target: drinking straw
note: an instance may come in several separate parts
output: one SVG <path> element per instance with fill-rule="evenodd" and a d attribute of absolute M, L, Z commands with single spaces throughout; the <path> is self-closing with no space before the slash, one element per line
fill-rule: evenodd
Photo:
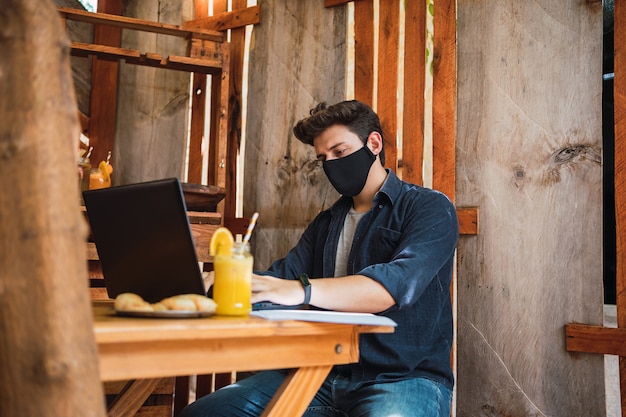
<path fill-rule="evenodd" d="M 248 243 L 255 225 L 258 218 L 259 214 L 258 212 L 255 212 L 252 217 L 250 222 L 243 240 L 243 243 Z"/>

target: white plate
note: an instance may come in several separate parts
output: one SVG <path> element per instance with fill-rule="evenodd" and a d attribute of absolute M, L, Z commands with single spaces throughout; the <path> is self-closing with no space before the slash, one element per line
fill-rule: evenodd
<path fill-rule="evenodd" d="M 115 314 L 122 316 L 136 317 L 157 318 L 189 318 L 206 317 L 211 316 L 215 314 L 214 312 L 202 311 L 171 310 L 159 311 L 142 311 L 120 310 L 115 310 Z"/>

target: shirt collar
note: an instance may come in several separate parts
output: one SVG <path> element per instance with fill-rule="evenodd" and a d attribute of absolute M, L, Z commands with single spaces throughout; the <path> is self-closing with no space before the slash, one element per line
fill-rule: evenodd
<path fill-rule="evenodd" d="M 377 193 L 373 201 L 377 203 L 382 196 L 386 197 L 392 205 L 399 198 L 402 191 L 402 181 L 398 178 L 394 172 L 387 168 L 386 169 L 388 175 L 380 189 Z"/>
<path fill-rule="evenodd" d="M 392 205 L 400 196 L 402 189 L 402 181 L 398 178 L 394 172 L 387 168 L 386 167 L 387 174 L 388 174 L 383 184 L 374 197 L 374 203 L 378 204 L 381 198 L 386 198 Z M 333 215 L 341 211 L 348 211 L 353 205 L 352 197 L 341 196 L 337 202 L 330 209 Z"/>

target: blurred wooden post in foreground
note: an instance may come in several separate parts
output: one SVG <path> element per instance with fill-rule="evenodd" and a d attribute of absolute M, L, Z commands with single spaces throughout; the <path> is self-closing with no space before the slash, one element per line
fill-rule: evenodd
<path fill-rule="evenodd" d="M 76 155 L 80 130 L 69 62 L 69 44 L 54 4 L 48 0 L 5 0 L 0 18 L 0 121 L 0 189 L 2 193 L 0 208 L 0 345 L 0 416 L 36 416 L 105 416 L 105 408 L 98 368 L 98 359 L 93 334 L 85 255 L 86 226 L 79 209 L 79 200 Z"/>

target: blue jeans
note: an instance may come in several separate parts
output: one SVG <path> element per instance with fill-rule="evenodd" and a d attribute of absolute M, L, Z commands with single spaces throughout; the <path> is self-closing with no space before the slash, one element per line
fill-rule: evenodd
<path fill-rule="evenodd" d="M 304 413 L 303 417 L 449 417 L 452 397 L 451 391 L 443 385 L 428 379 L 422 378 L 368 385 L 355 390 L 348 390 L 349 376 L 333 369 Z M 259 417 L 286 375 L 286 371 L 262 371 L 232 385 L 223 388 L 192 403 L 183 410 L 179 417 Z"/>

